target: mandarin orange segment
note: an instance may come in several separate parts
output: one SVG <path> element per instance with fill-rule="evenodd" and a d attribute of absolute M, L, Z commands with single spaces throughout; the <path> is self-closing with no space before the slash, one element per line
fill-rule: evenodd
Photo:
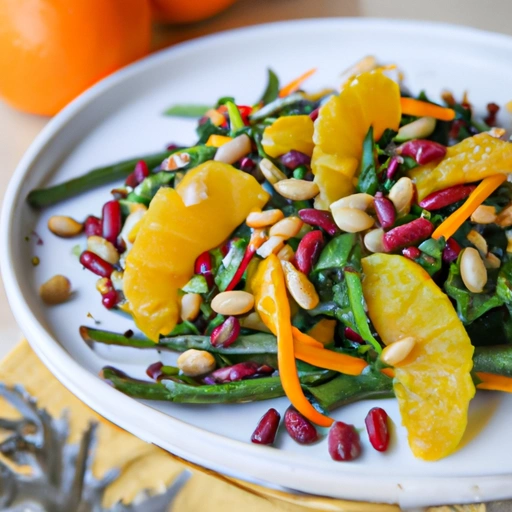
<path fill-rule="evenodd" d="M 175 191 L 171 188 L 161 188 L 153 199 L 144 217 L 134 244 L 126 259 L 126 269 L 124 275 L 124 291 L 137 326 L 152 340 L 157 341 L 160 334 L 168 334 L 175 327 L 179 314 L 178 291 L 193 275 L 194 262 L 200 254 L 221 244 L 253 209 L 262 208 L 267 201 L 269 196 L 252 176 L 223 163 L 209 161 L 188 172 Z"/>
<path fill-rule="evenodd" d="M 459 444 L 466 427 L 469 402 L 474 396 L 475 390 L 471 376 L 473 348 L 469 338 L 451 302 L 421 266 L 404 257 L 395 255 L 375 254 L 362 260 L 364 274 L 363 289 L 370 319 L 383 341 L 388 344 L 411 335 L 417 342 L 411 354 L 395 369 L 394 390 L 398 401 L 403 424 L 407 428 L 409 444 L 415 456 L 425 460 L 437 460 L 454 452 Z"/>
<path fill-rule="evenodd" d="M 315 180 L 321 191 L 315 202 L 317 208 L 328 209 L 331 203 L 354 192 L 355 178 L 362 152 L 363 141 L 370 127 L 373 126 L 375 140 L 379 139 L 387 128 L 398 130 L 401 116 L 399 87 L 394 81 L 384 75 L 381 70 L 374 70 L 359 75 L 346 83 L 338 96 L 334 96 L 321 107 L 316 121 L 313 139 L 315 144 L 312 159 L 312 169 L 315 175 Z"/>
<path fill-rule="evenodd" d="M 503 141 L 493 137 L 486 133 L 480 133 L 448 148 L 446 155 L 440 163 L 436 162 L 415 168 L 408 173 L 410 178 L 415 182 L 419 201 L 433 192 L 447 188 L 455 185 L 479 181 L 491 175 L 512 173 L 512 143 Z"/>
<path fill-rule="evenodd" d="M 313 122 L 308 115 L 298 115 L 296 116 L 284 116 L 275 120 L 272 125 L 265 128 L 261 142 L 264 150 L 271 157 L 276 158 L 292 150 L 296 150 L 309 156 L 313 153 L 313 133 L 314 127 Z"/>

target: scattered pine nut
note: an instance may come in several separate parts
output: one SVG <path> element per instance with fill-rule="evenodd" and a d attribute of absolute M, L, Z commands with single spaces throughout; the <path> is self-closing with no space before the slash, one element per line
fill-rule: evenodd
<path fill-rule="evenodd" d="M 406 359 L 416 345 L 416 340 L 412 337 L 406 337 L 388 345 L 383 349 L 380 359 L 385 363 L 391 366 L 396 366 Z"/>
<path fill-rule="evenodd" d="M 202 301 L 201 295 L 196 293 L 186 293 L 181 299 L 181 309 L 180 316 L 183 321 L 192 321 L 196 319 L 199 314 Z"/>
<path fill-rule="evenodd" d="M 215 369 L 216 363 L 214 356 L 206 351 L 190 349 L 180 355 L 177 360 L 177 365 L 183 374 L 192 377 L 197 377 L 209 373 Z"/>
<path fill-rule="evenodd" d="M 297 217 L 291 216 L 293 217 L 288 217 L 281 220 L 275 224 L 270 228 L 269 233 L 270 237 L 279 236 L 286 240 L 297 236 L 303 226 L 303 222 Z"/>
<path fill-rule="evenodd" d="M 247 313 L 254 307 L 254 296 L 250 293 L 243 291 L 226 291 L 220 293 L 214 297 L 211 303 L 211 308 L 217 313 L 226 316 L 235 316 Z"/>
<path fill-rule="evenodd" d="M 48 227 L 51 232 L 57 236 L 64 238 L 68 238 L 73 237 L 79 234 L 83 231 L 83 224 L 79 222 L 68 216 L 63 216 L 58 215 L 50 217 L 48 221 Z"/>
<path fill-rule="evenodd" d="M 271 210 L 267 210 L 260 212 L 252 212 L 248 215 L 246 219 L 246 223 L 249 227 L 254 228 L 263 228 L 274 225 L 284 218 L 284 215 L 282 211 L 278 209 L 273 209 Z"/>
<path fill-rule="evenodd" d="M 55 275 L 40 286 L 39 293 L 44 302 L 49 305 L 54 305 L 62 303 L 68 300 L 71 295 L 71 283 L 64 275 Z"/>
<path fill-rule="evenodd" d="M 487 271 L 478 250 L 468 246 L 462 253 L 460 264 L 460 269 L 461 277 L 468 290 L 474 293 L 481 293 L 483 290 L 487 282 Z"/>
<path fill-rule="evenodd" d="M 317 184 L 311 181 L 309 181 L 291 178 L 282 180 L 274 184 L 274 188 L 281 196 L 294 201 L 300 201 L 312 199 L 319 194 L 319 189 Z"/>

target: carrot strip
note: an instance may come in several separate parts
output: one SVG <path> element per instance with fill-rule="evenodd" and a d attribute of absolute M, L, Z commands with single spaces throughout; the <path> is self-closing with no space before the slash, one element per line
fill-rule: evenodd
<path fill-rule="evenodd" d="M 446 121 L 452 121 L 455 117 L 455 112 L 453 109 L 439 106 L 423 101 L 412 98 L 407 98 L 401 97 L 401 104 L 402 114 L 420 117 L 432 117 L 439 120 Z"/>
<path fill-rule="evenodd" d="M 292 326 L 292 330 L 294 341 L 297 342 L 320 349 L 324 349 L 324 345 L 312 337 L 302 332 L 297 328 Z"/>
<path fill-rule="evenodd" d="M 290 82 L 282 88 L 280 89 L 279 93 L 279 97 L 281 98 L 285 97 L 298 90 L 304 81 L 305 81 L 316 72 L 317 68 L 313 68 L 303 74 Z"/>
<path fill-rule="evenodd" d="M 474 191 L 470 194 L 466 202 L 439 225 L 432 235 L 432 238 L 437 239 L 444 237 L 447 241 L 458 229 L 473 213 L 483 202 L 486 199 L 507 179 L 507 175 L 499 174 L 484 178 Z"/>
<path fill-rule="evenodd" d="M 213 134 L 207 139 L 206 146 L 219 147 L 231 141 L 232 137 L 225 136 Z"/>
<path fill-rule="evenodd" d="M 512 394 L 512 378 L 500 375 L 498 375 L 482 372 L 476 372 L 476 376 L 481 382 L 477 386 L 478 389 L 490 390 L 507 392 Z"/>
<path fill-rule="evenodd" d="M 383 374 L 391 378 L 394 378 L 395 374 L 394 368 L 384 368 L 380 370 Z"/>

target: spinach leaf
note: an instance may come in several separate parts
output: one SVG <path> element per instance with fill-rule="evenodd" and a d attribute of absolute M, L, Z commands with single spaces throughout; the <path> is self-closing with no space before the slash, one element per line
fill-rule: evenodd
<path fill-rule="evenodd" d="M 347 233 L 335 237 L 324 247 L 316 264 L 314 270 L 315 272 L 321 270 L 344 267 L 349 259 L 350 254 L 356 242 L 356 235 L 351 233 Z"/>
<path fill-rule="evenodd" d="M 195 293 L 202 294 L 208 292 L 208 285 L 206 280 L 204 276 L 200 275 L 194 275 L 189 281 L 182 289 L 184 292 L 191 293 Z"/>
<path fill-rule="evenodd" d="M 200 333 L 196 327 L 192 322 L 188 321 L 183 321 L 175 326 L 174 330 L 167 336 L 179 336 L 186 335 L 190 334 L 199 335 Z"/>
<path fill-rule="evenodd" d="M 163 171 L 146 177 L 128 196 L 126 201 L 142 203 L 148 205 L 161 187 L 169 184 L 174 178 L 174 173 Z"/>
<path fill-rule="evenodd" d="M 487 312 L 470 324 L 465 326 L 467 332 L 474 346 L 497 345 L 512 343 L 512 318 L 508 310 L 504 307 L 499 307 L 491 310 Z"/>
<path fill-rule="evenodd" d="M 266 88 L 261 98 L 258 103 L 260 102 L 266 105 L 270 103 L 278 98 L 279 88 L 279 80 L 276 74 L 269 68 L 268 71 L 268 79 Z"/>
<path fill-rule="evenodd" d="M 414 261 L 420 265 L 432 276 L 440 270 L 442 266 L 442 255 L 445 244 L 444 237 L 438 240 L 431 238 L 421 243 L 418 248 L 422 251 L 421 256 Z"/>
<path fill-rule="evenodd" d="M 215 134 L 218 135 L 226 135 L 228 131 L 224 128 L 218 127 L 214 125 L 210 119 L 207 119 L 204 123 L 197 125 L 196 132 L 199 138 L 198 144 L 205 144 L 211 135 Z"/>
<path fill-rule="evenodd" d="M 240 265 L 244 255 L 248 242 L 246 239 L 241 238 L 232 242 L 231 246 L 228 253 L 223 259 L 221 264 L 215 276 L 215 282 L 221 292 L 225 290 L 228 285 L 231 281 Z"/>
<path fill-rule="evenodd" d="M 215 108 L 217 108 L 221 106 L 227 104 L 225 103 L 230 102 L 235 103 L 235 98 L 230 96 L 226 96 L 219 98 L 216 104 Z"/>
<path fill-rule="evenodd" d="M 360 192 L 367 193 L 374 196 L 377 191 L 379 183 L 378 180 L 374 155 L 374 150 L 373 127 L 370 128 L 365 138 L 363 144 L 363 151 L 361 160 L 357 190 Z"/>
<path fill-rule="evenodd" d="M 298 103 L 304 99 L 300 93 L 294 93 L 282 98 L 277 98 L 266 105 L 259 110 L 255 111 L 250 117 L 251 121 L 259 121 L 264 119 L 279 112 L 285 108 Z"/>
<path fill-rule="evenodd" d="M 512 313 L 512 259 L 503 265 L 502 266 L 499 272 L 497 280 L 496 293 L 497 295 L 503 302 Z"/>
<path fill-rule="evenodd" d="M 378 149 L 383 150 L 385 150 L 387 147 L 393 140 L 397 133 L 397 132 L 389 128 L 385 130 L 380 138 L 377 143 Z"/>
<path fill-rule="evenodd" d="M 211 107 L 203 105 L 183 104 L 178 104 L 170 107 L 162 113 L 165 115 L 172 117 L 197 118 L 204 116 L 211 108 Z"/>

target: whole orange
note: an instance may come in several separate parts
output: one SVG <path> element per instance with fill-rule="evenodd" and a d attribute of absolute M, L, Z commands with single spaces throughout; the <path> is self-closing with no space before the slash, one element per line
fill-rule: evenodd
<path fill-rule="evenodd" d="M 203 20 L 212 16 L 222 11 L 237 1 L 235 0 L 151 0 L 154 19 L 157 21 L 180 24 L 183 23 L 190 23 Z"/>
<path fill-rule="evenodd" d="M 147 54 L 149 50 L 151 31 L 151 12 L 147 0 L 0 0 L 0 96 L 13 106 L 28 112 L 45 115 L 53 115 L 84 90 L 113 71 Z"/>

